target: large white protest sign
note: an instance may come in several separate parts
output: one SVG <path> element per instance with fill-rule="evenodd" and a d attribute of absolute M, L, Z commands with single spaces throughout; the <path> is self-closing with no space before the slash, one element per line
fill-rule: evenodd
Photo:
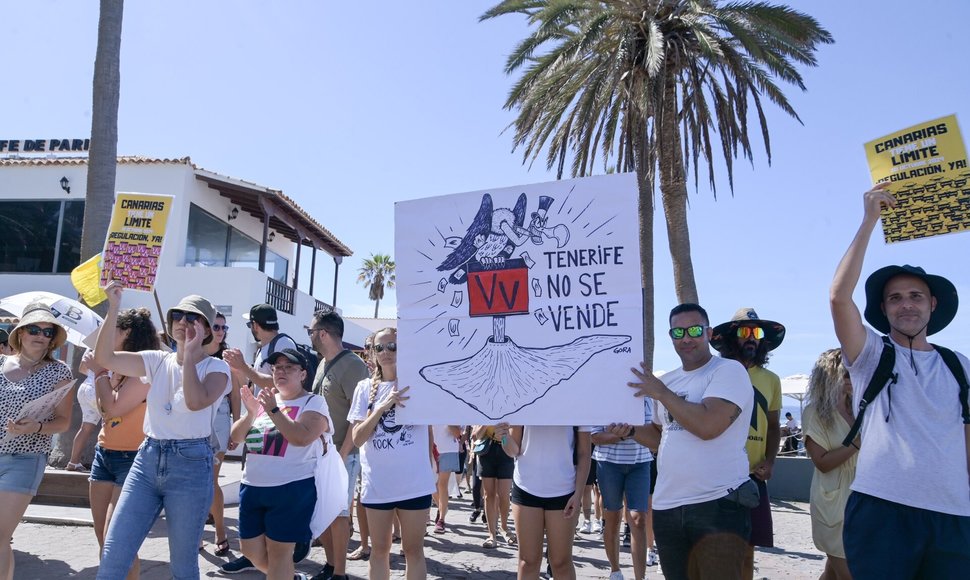
<path fill-rule="evenodd" d="M 400 421 L 411 424 L 487 424 L 505 421 L 515 424 L 564 425 L 604 424 L 616 421 L 643 424 L 643 409 L 627 384 L 642 355 L 642 308 L 636 182 L 633 175 L 614 175 L 436 197 L 395 204 L 398 316 L 398 384 L 411 387 L 407 406 L 398 410 Z"/>

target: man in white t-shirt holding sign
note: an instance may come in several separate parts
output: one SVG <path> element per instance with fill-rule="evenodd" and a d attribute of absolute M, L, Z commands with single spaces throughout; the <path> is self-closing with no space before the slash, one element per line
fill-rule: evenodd
<path fill-rule="evenodd" d="M 653 526 L 664 576 L 669 580 L 696 578 L 740 579 L 750 532 L 750 503 L 759 501 L 757 487 L 748 478 L 748 461 L 745 448 L 754 398 L 747 372 L 739 362 L 712 356 L 709 344 L 712 333 L 706 311 L 697 304 L 681 304 L 671 311 L 669 333 L 683 366 L 658 378 L 642 364 L 642 372 L 632 369 L 638 380 L 628 384 L 638 390 L 635 396 L 648 396 L 656 400 L 652 423 L 641 427 L 611 425 L 608 430 L 620 436 L 630 436 L 643 445 L 658 449 L 658 479 L 653 498 Z"/>

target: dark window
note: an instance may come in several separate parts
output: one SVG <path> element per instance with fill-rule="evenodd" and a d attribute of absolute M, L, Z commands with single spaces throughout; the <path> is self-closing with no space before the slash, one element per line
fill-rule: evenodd
<path fill-rule="evenodd" d="M 189 229 L 185 260 L 186 265 L 192 265 L 214 267 L 249 267 L 258 270 L 260 245 L 256 240 L 223 222 L 193 204 L 190 208 Z M 266 264 L 266 276 L 287 284 L 288 260 L 272 251 L 267 249 Z"/>
<path fill-rule="evenodd" d="M 84 201 L 48 201 L 18 200 L 0 202 L 0 272 L 15 273 L 68 273 L 78 264 Z M 57 260 L 55 269 L 55 255 Z"/>

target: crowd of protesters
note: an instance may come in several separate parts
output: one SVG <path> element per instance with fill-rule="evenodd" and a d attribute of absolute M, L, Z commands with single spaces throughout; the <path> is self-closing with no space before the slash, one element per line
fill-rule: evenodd
<path fill-rule="evenodd" d="M 237 534 L 242 556 L 222 565 L 226 574 L 255 569 L 272 579 L 308 578 L 294 567 L 315 544 L 325 548 L 326 565 L 312 580 L 345 579 L 347 559 L 368 559 L 370 579 L 389 578 L 391 546 L 399 539 L 408 579 L 426 578 L 425 534 L 447 534 L 452 477 L 472 488 L 472 524 L 481 518 L 487 530 L 486 553 L 502 544 L 516 550 L 518 578 L 576 578 L 571 549 L 577 533 L 601 533 L 611 580 L 624 578 L 617 553 L 621 542 L 631 546 L 634 579 L 642 579 L 658 560 L 666 579 L 753 578 L 755 546 L 773 546 L 768 486 L 781 442 L 779 378 L 765 369 L 769 352 L 781 344 L 786 328 L 746 308 L 716 327 L 700 304 L 680 304 L 670 312 L 668 333 L 682 366 L 657 378 L 647 366 L 632 370 L 629 393 L 643 402 L 643 424 L 614 423 L 600 426 L 410 425 L 398 422 L 397 410 L 408 404 L 410 386 L 399 384 L 397 330 L 387 327 L 368 337 L 362 358 L 344 347 L 344 322 L 335 311 L 319 311 L 306 324 L 310 348 L 281 333 L 276 311 L 264 303 L 251 308 L 246 323 L 259 346 L 252 364 L 227 344 L 227 321 L 206 298 L 189 294 L 167 311 L 162 339 L 147 309 L 121 309 L 123 287 L 114 281 L 105 288 L 109 307 L 93 350 L 84 355 L 79 370 L 89 378 L 76 394 L 85 424 L 74 445 L 99 431 L 89 478 L 94 531 L 101 549 L 98 579 L 138 578 L 138 551 L 163 509 L 169 529 L 169 563 L 172 578 L 197 578 L 207 516 L 213 525 L 216 556 L 229 556 L 232 530 L 226 530 L 218 472 L 228 450 L 245 448 Z M 879 268 L 866 282 L 865 320 L 885 337 L 866 328 L 853 299 L 869 237 L 881 209 L 896 202 L 883 186 L 866 192 L 863 223 L 837 270 L 830 298 L 839 348 L 822 353 L 811 375 L 803 444 L 816 470 L 811 492 L 812 537 L 828 558 L 823 578 L 966 578 L 970 568 L 970 419 L 967 358 L 926 341 L 955 317 L 957 293 L 950 281 L 909 265 Z M 0 580 L 15 578 L 10 539 L 41 482 L 54 435 L 68 430 L 74 397 L 55 398 L 41 420 L 20 412 L 75 384 L 71 368 L 53 357 L 68 335 L 47 305 L 33 302 L 0 343 Z M 361 545 L 348 556 L 354 500 Z M 73 452 L 67 469 L 86 470 Z M 925 491 L 928 473 L 934 474 L 933 493 Z"/>

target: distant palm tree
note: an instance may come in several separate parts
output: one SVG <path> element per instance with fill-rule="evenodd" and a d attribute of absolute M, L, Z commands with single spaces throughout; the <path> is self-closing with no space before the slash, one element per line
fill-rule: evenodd
<path fill-rule="evenodd" d="M 394 262 L 388 255 L 378 254 L 371 254 L 370 258 L 365 259 L 363 265 L 359 270 L 357 281 L 368 287 L 370 299 L 375 301 L 375 309 L 374 318 L 378 318 L 379 303 L 384 297 L 385 288 L 394 288 L 396 279 Z"/>
<path fill-rule="evenodd" d="M 509 75 L 524 67 L 504 106 L 519 111 L 514 123 L 514 147 L 524 148 L 524 160 L 532 164 L 545 148 L 547 169 L 556 168 L 561 179 L 568 159 L 572 177 L 591 175 L 598 152 L 604 168 L 612 164 L 621 172 L 636 171 L 639 186 L 641 269 L 644 298 L 644 361 L 653 364 L 653 195 L 658 167 L 677 295 L 680 302 L 698 302 L 691 260 L 687 216 L 687 176 L 692 162 L 696 188 L 699 162 L 707 163 L 709 180 L 714 188 L 714 161 L 723 158 L 733 192 L 733 160 L 739 155 L 752 160 L 748 127 L 749 107 L 756 113 L 769 163 L 771 154 L 762 98 L 766 98 L 794 118 L 799 118 L 776 82 L 781 81 L 806 89 L 795 65 L 815 66 L 817 45 L 832 42 L 832 36 L 813 18 L 790 8 L 761 2 L 723 2 L 715 0 L 504 0 L 481 16 L 481 21 L 507 14 L 524 14 L 534 29 L 513 50 L 504 68 Z"/>

